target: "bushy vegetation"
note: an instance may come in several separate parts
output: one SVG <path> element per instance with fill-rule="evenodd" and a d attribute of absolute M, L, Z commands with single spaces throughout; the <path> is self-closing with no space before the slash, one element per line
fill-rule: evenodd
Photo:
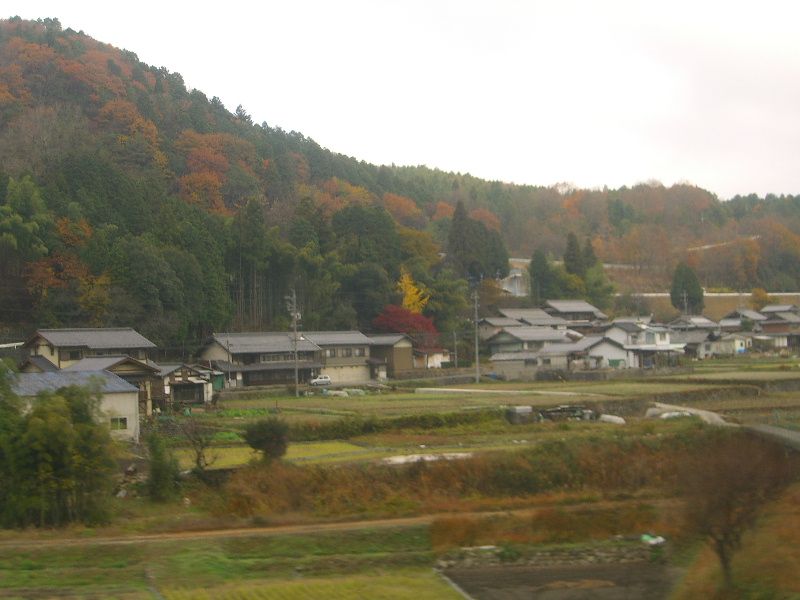
<path fill-rule="evenodd" d="M 21 402 L 10 390 L 10 370 L 0 361 L 0 525 L 7 527 L 46 526 L 63 526 L 73 522 L 93 524 L 107 521 L 109 517 L 109 502 L 111 494 L 114 446 L 107 427 L 98 419 L 99 395 L 81 387 L 67 387 L 52 393 L 43 393 L 33 400 L 29 410 L 24 410 Z"/>
<path fill-rule="evenodd" d="M 224 509 L 241 516 L 265 515 L 296 511 L 318 514 L 389 514 L 458 507 L 465 499 L 500 499 L 523 498 L 546 492 L 596 490 L 602 493 L 633 492 L 646 488 L 667 489 L 674 486 L 678 463 L 696 442 L 697 432 L 684 433 L 645 440 L 595 440 L 577 439 L 544 443 L 525 450 L 484 454 L 464 459 L 394 466 L 370 464 L 342 465 L 337 467 L 274 465 L 267 469 L 253 465 L 233 475 L 227 487 L 227 502 Z"/>
<path fill-rule="evenodd" d="M 157 502 L 164 502 L 175 499 L 178 495 L 180 490 L 180 472 L 178 462 L 162 435 L 157 432 L 151 432 L 147 438 L 147 443 L 149 463 L 149 470 L 146 485 L 147 492 L 150 499 Z"/>
<path fill-rule="evenodd" d="M 339 440 L 386 431 L 406 429 L 423 429 L 428 430 L 449 427 L 464 424 L 478 424 L 500 419 L 502 414 L 496 410 L 479 410 L 481 411 L 442 413 L 423 413 L 383 419 L 372 417 L 354 417 L 322 422 L 309 421 L 305 422 L 293 423 L 289 426 L 288 436 L 291 441 L 312 441 Z"/>
<path fill-rule="evenodd" d="M 265 461 L 270 461 L 281 458 L 286 452 L 288 444 L 288 435 L 289 427 L 287 423 L 277 418 L 272 417 L 249 424 L 245 429 L 244 438 L 248 445 L 256 451 L 261 452 L 262 456 Z"/>

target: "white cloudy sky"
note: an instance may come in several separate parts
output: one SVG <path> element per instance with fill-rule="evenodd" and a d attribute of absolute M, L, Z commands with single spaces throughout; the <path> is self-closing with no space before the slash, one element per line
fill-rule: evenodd
<path fill-rule="evenodd" d="M 686 180 L 727 198 L 737 193 L 800 193 L 800 2 L 672 1 L 406 0 L 294 0 L 223 3 L 138 0 L 130 3 L 47 0 L 2 0 L 3 16 L 57 17 L 63 25 L 138 54 L 141 61 L 181 73 L 189 86 L 221 99 L 231 111 L 241 103 L 257 122 L 302 132 L 327 148 L 374 163 L 419 164 L 505 181 L 545 185 L 566 181 L 583 187 L 615 187 L 655 179 L 667 184 Z"/>

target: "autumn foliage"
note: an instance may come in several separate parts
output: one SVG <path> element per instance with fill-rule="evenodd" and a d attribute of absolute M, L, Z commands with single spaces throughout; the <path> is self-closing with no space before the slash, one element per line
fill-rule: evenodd
<path fill-rule="evenodd" d="M 439 334 L 431 318 L 397 305 L 387 305 L 381 314 L 373 320 L 372 325 L 377 332 L 398 333 L 405 333 L 417 342 L 418 347 L 429 348 L 434 346 Z"/>

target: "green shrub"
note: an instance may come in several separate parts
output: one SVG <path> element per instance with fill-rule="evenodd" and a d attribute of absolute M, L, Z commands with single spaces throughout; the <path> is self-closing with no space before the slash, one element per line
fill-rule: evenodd
<path fill-rule="evenodd" d="M 244 435 L 245 441 L 255 450 L 261 452 L 265 460 L 277 459 L 283 456 L 287 451 L 289 426 L 283 421 L 275 417 L 271 417 L 251 424 L 246 427 Z"/>
<path fill-rule="evenodd" d="M 163 502 L 173 499 L 178 495 L 180 488 L 180 474 L 177 460 L 168 447 L 163 437 L 157 433 L 153 432 L 147 437 L 147 443 L 149 455 L 149 473 L 146 486 L 149 499 L 159 502 Z"/>

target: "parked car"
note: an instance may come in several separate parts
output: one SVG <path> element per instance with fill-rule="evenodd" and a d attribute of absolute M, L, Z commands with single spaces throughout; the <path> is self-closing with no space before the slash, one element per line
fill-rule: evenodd
<path fill-rule="evenodd" d="M 310 385 L 315 386 L 323 386 L 331 384 L 331 379 L 329 375 L 324 374 L 316 376 L 309 381 Z"/>

